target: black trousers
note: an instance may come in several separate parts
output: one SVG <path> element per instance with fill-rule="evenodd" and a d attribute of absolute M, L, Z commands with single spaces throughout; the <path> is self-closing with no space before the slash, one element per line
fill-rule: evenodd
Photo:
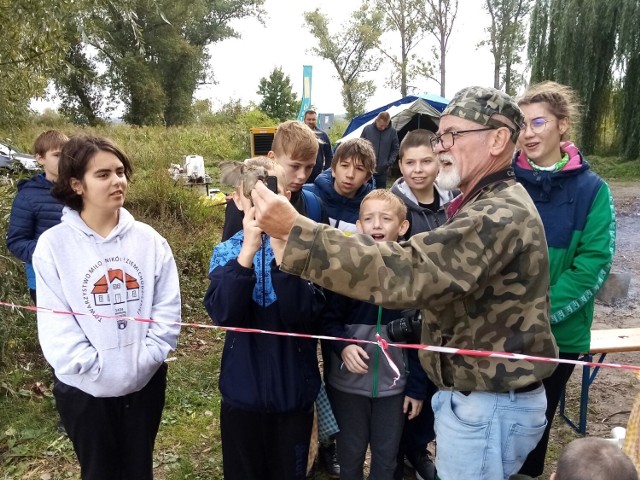
<path fill-rule="evenodd" d="M 72 442 L 81 467 L 82 480 L 153 480 L 153 452 L 155 440 L 158 431 L 165 400 L 167 365 L 163 363 L 156 373 L 142 390 L 122 397 L 95 397 L 59 381 L 54 386 L 54 394 L 57 408 L 67 433 Z"/>
<path fill-rule="evenodd" d="M 521 474 L 527 475 L 535 478 L 543 474 L 545 463 L 545 459 L 548 446 L 550 432 L 555 414 L 558 407 L 562 392 L 572 373 L 575 367 L 573 364 L 558 364 L 557 368 L 551 376 L 543 380 L 546 394 L 547 402 L 546 416 L 548 424 L 538 444 L 529 454 L 519 472 Z M 559 358 L 573 360 L 577 360 L 580 354 L 576 353 L 567 353 L 559 352 Z"/>
<path fill-rule="evenodd" d="M 313 406 L 301 412 L 279 413 L 266 413 L 249 411 L 231 406 L 223 400 L 220 410 L 220 422 L 224 480 L 305 480 L 306 474 L 310 439 L 313 421 Z"/>

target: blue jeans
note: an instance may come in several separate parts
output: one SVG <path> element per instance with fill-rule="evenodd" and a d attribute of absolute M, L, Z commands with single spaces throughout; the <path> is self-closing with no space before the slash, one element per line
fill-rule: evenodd
<path fill-rule="evenodd" d="M 436 469 L 439 480 L 456 480 L 460 479 L 491 480 L 506 479 L 511 475 L 517 473 L 531 450 L 536 446 L 544 431 L 547 423 L 545 415 L 546 403 L 545 389 L 541 386 L 531 392 L 521 393 L 512 393 L 472 392 L 467 396 L 457 391 L 440 390 L 433 396 L 432 405 L 435 417 L 435 428 L 437 445 L 436 454 Z"/>

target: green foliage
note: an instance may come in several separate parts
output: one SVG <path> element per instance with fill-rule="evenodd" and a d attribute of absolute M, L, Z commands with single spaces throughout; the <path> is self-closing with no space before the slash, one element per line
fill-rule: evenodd
<path fill-rule="evenodd" d="M 265 0 L 193 0 L 187 3 L 170 0 L 131 0 L 135 7 L 135 19 L 140 35 L 126 25 L 127 19 L 123 18 L 119 10 L 111 8 L 98 9 L 91 12 L 89 23 L 92 29 L 91 43 L 100 51 L 99 59 L 105 62 L 109 68 L 106 78 L 114 96 L 123 99 L 126 109 L 125 120 L 136 125 L 152 125 L 163 124 L 170 126 L 186 124 L 192 120 L 191 108 L 193 93 L 198 83 L 206 79 L 209 57 L 205 47 L 220 40 L 240 35 L 229 25 L 232 20 L 248 17 L 259 17 L 262 13 L 261 6 Z"/>
<path fill-rule="evenodd" d="M 596 0 L 537 0 L 532 13 L 528 55 L 532 68 L 531 83 L 546 80 L 554 80 L 572 87 L 577 91 L 583 104 L 583 116 L 580 146 L 587 153 L 593 153 L 598 142 L 598 135 L 607 113 L 607 107 L 612 90 L 613 67 L 620 29 L 623 2 L 603 2 Z M 637 97 L 632 103 L 637 103 Z"/>
<path fill-rule="evenodd" d="M 285 75 L 281 67 L 275 67 L 268 78 L 262 77 L 259 82 L 259 87 L 257 93 L 263 97 L 261 102 L 259 108 L 270 117 L 281 122 L 295 118 L 300 107 L 300 101 L 292 90 L 292 84 L 289 76 Z"/>
<path fill-rule="evenodd" d="M 63 57 L 66 43 L 61 32 L 61 25 L 66 15 L 72 14 L 75 8 L 73 0 L 62 0 L 54 2 L 47 0 L 0 0 L 0 25 L 2 25 L 2 40 L 0 44 L 0 126 L 23 124 L 27 121 L 30 98 L 42 95 L 47 84 L 47 77 Z"/>
<path fill-rule="evenodd" d="M 370 6 L 368 2 L 364 2 L 352 15 L 348 23 L 340 28 L 338 33 L 329 31 L 329 17 L 318 10 L 304 13 L 305 22 L 318 42 L 316 46 L 312 48 L 313 53 L 331 62 L 336 70 L 337 75 L 342 84 L 342 92 L 343 104 L 349 119 L 359 115 L 365 111 L 366 100 L 376 91 L 373 81 L 363 81 L 360 76 L 364 73 L 377 71 L 381 60 L 373 55 L 373 51 L 378 45 L 382 30 L 383 14 L 378 10 Z"/>

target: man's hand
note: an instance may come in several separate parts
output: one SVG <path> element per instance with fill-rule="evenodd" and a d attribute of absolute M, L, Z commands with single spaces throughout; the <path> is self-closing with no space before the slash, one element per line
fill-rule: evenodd
<path fill-rule="evenodd" d="M 408 420 L 411 420 L 418 416 L 422 409 L 423 405 L 423 401 L 419 400 L 406 396 L 405 395 L 403 407 L 403 412 L 408 415 Z"/>
<path fill-rule="evenodd" d="M 286 198 L 281 195 L 277 195 L 269 190 L 262 182 L 257 182 L 251 193 L 251 195 L 255 208 L 255 216 L 258 226 L 266 233 L 272 237 L 287 241 L 290 230 L 294 224 L 299 214 Z"/>
<path fill-rule="evenodd" d="M 363 348 L 354 344 L 350 344 L 342 350 L 341 356 L 345 366 L 349 372 L 357 374 L 366 374 L 369 369 L 365 360 L 369 360 L 369 357 Z"/>

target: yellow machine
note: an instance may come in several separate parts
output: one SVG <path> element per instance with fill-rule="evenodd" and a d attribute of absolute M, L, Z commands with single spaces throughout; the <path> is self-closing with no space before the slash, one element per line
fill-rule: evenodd
<path fill-rule="evenodd" d="M 260 128 L 250 128 L 251 142 L 251 156 L 253 157 L 267 154 L 271 149 L 274 136 L 277 128 L 275 127 L 264 127 Z"/>

